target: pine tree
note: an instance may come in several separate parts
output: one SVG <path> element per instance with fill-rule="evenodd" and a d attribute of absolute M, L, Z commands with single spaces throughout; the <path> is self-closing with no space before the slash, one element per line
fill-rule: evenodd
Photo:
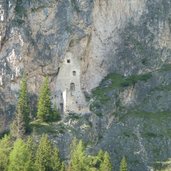
<path fill-rule="evenodd" d="M 56 171 L 60 171 L 61 167 L 61 164 L 59 156 L 59 152 L 57 148 L 55 147 L 51 147 L 52 149 L 51 148 L 52 153 L 51 154 L 51 164 L 52 170 Z"/>
<path fill-rule="evenodd" d="M 111 171 L 112 169 L 111 162 L 110 161 L 110 157 L 108 153 L 106 151 L 104 154 L 103 160 L 100 165 L 100 171 Z"/>
<path fill-rule="evenodd" d="M 51 102 L 50 97 L 50 92 L 48 79 L 46 76 L 46 79 L 45 79 L 40 91 L 40 94 L 38 102 L 38 107 L 37 118 L 43 121 L 49 121 L 52 116 Z"/>
<path fill-rule="evenodd" d="M 11 128 L 11 133 L 13 137 L 19 138 L 23 137 L 25 133 L 29 131 L 29 120 L 30 122 L 29 115 L 30 111 L 29 106 L 27 90 L 27 81 L 25 77 L 24 76 L 21 83 L 21 87 L 20 89 L 18 101 L 15 114 L 15 117 L 12 123 Z"/>
<path fill-rule="evenodd" d="M 9 155 L 12 149 L 12 142 L 10 136 L 5 135 L 0 141 L 0 170 L 3 171 L 7 171 L 8 166 L 9 162 Z"/>
<path fill-rule="evenodd" d="M 29 115 L 30 113 L 29 102 L 27 88 L 27 78 L 26 80 L 25 75 L 22 80 L 21 85 L 19 96 L 17 108 L 20 108 L 22 115 L 23 113 L 24 124 L 25 122 L 25 127 L 26 131 L 29 131 L 29 124 L 30 120 Z"/>
<path fill-rule="evenodd" d="M 79 142 L 75 139 L 72 144 L 71 156 L 70 169 L 72 171 L 82 171 L 86 170 L 86 166 L 85 162 L 86 164 L 85 158 L 86 160 L 85 149 L 85 148 L 81 139 Z"/>
<path fill-rule="evenodd" d="M 29 157 L 28 157 L 30 161 L 30 168 L 29 166 L 30 171 L 34 171 L 36 169 L 34 167 L 35 155 L 37 147 L 37 144 L 34 142 L 32 137 L 28 137 L 26 144 L 27 148 L 30 153 L 29 152 Z"/>
<path fill-rule="evenodd" d="M 51 114 L 53 114 L 51 118 L 51 121 L 59 121 L 60 119 L 60 115 L 58 110 L 57 109 L 56 103 L 53 107 L 53 113 Z"/>
<path fill-rule="evenodd" d="M 15 115 L 15 117 L 12 123 L 10 128 L 10 132 L 12 136 L 18 138 L 22 138 L 26 132 L 25 124 L 23 114 L 22 115 L 21 110 L 19 106 Z"/>
<path fill-rule="evenodd" d="M 61 165 L 59 157 L 59 153 L 57 148 L 53 147 L 52 143 L 49 141 L 47 135 L 42 135 L 40 142 L 38 146 L 37 153 L 36 151 L 35 167 L 36 171 L 57 171 L 61 169 Z"/>
<path fill-rule="evenodd" d="M 27 147 L 27 146 L 22 139 L 17 139 L 14 144 L 13 150 L 11 152 L 9 158 L 9 162 L 8 171 L 31 171 L 32 167 L 31 168 L 32 164 L 32 161 L 30 156 L 30 152 L 28 148 Z"/>
<path fill-rule="evenodd" d="M 104 155 L 104 151 L 100 149 L 97 155 L 98 159 L 101 161 L 103 161 Z"/>
<path fill-rule="evenodd" d="M 38 146 L 37 153 L 36 151 L 35 167 L 37 171 L 45 171 L 49 169 L 50 169 L 50 165 L 49 167 L 50 163 L 51 151 L 51 144 L 49 140 L 48 139 L 47 135 L 42 135 L 41 140 L 40 138 L 40 142 Z"/>
<path fill-rule="evenodd" d="M 65 171 L 65 166 L 64 162 L 62 162 L 60 171 Z"/>
<path fill-rule="evenodd" d="M 127 158 L 123 157 L 120 164 L 120 171 L 127 171 L 127 164 L 126 159 Z"/>

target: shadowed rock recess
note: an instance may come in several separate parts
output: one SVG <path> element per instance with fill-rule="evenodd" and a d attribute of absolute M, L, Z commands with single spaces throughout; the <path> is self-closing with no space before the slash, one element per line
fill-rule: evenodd
<path fill-rule="evenodd" d="M 81 138 L 88 144 L 87 151 L 90 153 L 96 153 L 99 149 L 103 149 L 109 152 L 112 159 L 114 170 L 118 170 L 120 161 L 123 155 L 127 157 L 129 170 L 134 171 L 144 171 L 166 169 L 171 165 L 170 159 L 171 155 L 171 0 L 0 0 L 0 131 L 2 132 L 8 129 L 15 110 L 15 106 L 17 101 L 20 81 L 23 73 L 27 74 L 28 80 L 28 87 L 31 101 L 32 113 L 34 113 L 37 96 L 44 77 L 48 76 L 50 80 L 50 86 L 52 97 L 52 102 L 56 104 L 62 115 L 62 121 L 53 124 L 48 127 L 41 127 L 37 128 L 34 134 L 39 135 L 44 131 L 58 144 L 62 157 L 67 160 L 69 152 L 69 145 L 73 137 Z"/>

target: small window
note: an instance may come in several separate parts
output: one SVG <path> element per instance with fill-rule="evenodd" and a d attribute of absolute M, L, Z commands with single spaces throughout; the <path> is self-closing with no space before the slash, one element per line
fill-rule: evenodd
<path fill-rule="evenodd" d="M 73 71 L 73 76 L 76 76 L 76 71 Z"/>
<path fill-rule="evenodd" d="M 63 103 L 60 103 L 60 113 L 63 114 L 64 112 L 64 107 Z"/>
<path fill-rule="evenodd" d="M 67 59 L 67 63 L 70 63 L 70 59 Z"/>
<path fill-rule="evenodd" d="M 70 90 L 71 92 L 75 91 L 75 85 L 76 84 L 72 83 L 70 85 Z"/>

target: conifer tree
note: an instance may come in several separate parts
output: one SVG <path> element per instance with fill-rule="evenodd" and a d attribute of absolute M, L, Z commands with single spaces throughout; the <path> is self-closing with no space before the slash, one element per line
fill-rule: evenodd
<path fill-rule="evenodd" d="M 104 154 L 103 160 L 100 165 L 100 169 L 98 170 L 103 171 L 111 171 L 112 169 L 111 162 L 110 161 L 110 157 L 108 153 L 106 151 Z"/>
<path fill-rule="evenodd" d="M 65 171 L 65 166 L 64 162 L 62 162 L 60 171 Z"/>
<path fill-rule="evenodd" d="M 79 170 L 83 171 L 86 170 L 86 164 L 85 166 L 86 160 L 85 162 L 86 157 L 85 152 L 85 148 L 81 139 L 79 142 L 75 139 L 72 144 L 71 156 L 70 169 L 72 171 L 81 171 Z"/>
<path fill-rule="evenodd" d="M 30 122 L 29 115 L 30 111 L 29 106 L 27 90 L 27 81 L 25 77 L 24 76 L 21 83 L 21 87 L 20 89 L 18 101 L 15 114 L 15 117 L 12 123 L 11 128 L 11 135 L 17 138 L 19 138 L 23 137 L 25 133 L 29 131 L 29 120 Z"/>
<path fill-rule="evenodd" d="M 22 139 L 17 139 L 14 144 L 13 150 L 11 152 L 9 158 L 9 162 L 8 171 L 31 171 L 32 167 L 31 168 L 32 164 L 32 161 L 30 156 L 30 152 L 28 148 L 27 147 L 27 146 Z"/>
<path fill-rule="evenodd" d="M 10 152 L 12 149 L 12 144 L 10 136 L 5 135 L 0 141 L 0 170 L 3 171 L 7 171 L 8 166 L 9 162 L 9 156 Z"/>
<path fill-rule="evenodd" d="M 47 135 L 42 135 L 36 154 L 35 165 L 35 170 L 38 171 L 57 171 L 61 169 L 61 165 L 59 157 L 59 153 L 57 148 L 53 147 L 52 143 L 49 141 Z"/>
<path fill-rule="evenodd" d="M 52 146 L 51 149 L 52 147 L 51 152 L 52 150 L 51 157 L 51 164 L 52 170 L 57 171 L 59 170 L 60 171 L 61 167 L 61 164 L 59 156 L 59 152 L 57 148 Z"/>
<path fill-rule="evenodd" d="M 50 91 L 49 86 L 48 77 L 46 77 L 42 86 L 40 92 L 38 103 L 38 105 L 37 118 L 43 121 L 49 121 L 52 116 L 53 113 L 52 112 L 51 104 L 50 95 Z"/>
<path fill-rule="evenodd" d="M 21 112 L 23 116 L 25 127 L 26 131 L 29 131 L 29 124 L 30 120 L 29 116 L 30 112 L 29 101 L 27 89 L 27 80 L 25 76 L 24 75 L 21 83 L 21 84 L 19 96 L 17 108 L 20 108 Z"/>
<path fill-rule="evenodd" d="M 29 155 L 30 165 L 29 169 L 31 169 L 28 171 L 34 171 L 35 170 L 34 165 L 35 157 L 37 146 L 38 145 L 34 142 L 32 137 L 28 137 L 26 144 L 27 148 L 30 153 Z"/>
<path fill-rule="evenodd" d="M 97 155 L 98 159 L 101 161 L 103 161 L 104 155 L 104 151 L 100 149 Z"/>
<path fill-rule="evenodd" d="M 127 164 L 126 159 L 127 158 L 123 157 L 120 164 L 120 171 L 127 171 Z"/>
<path fill-rule="evenodd" d="M 50 163 L 51 151 L 51 144 L 49 140 L 48 139 L 47 135 L 42 135 L 41 139 L 40 140 L 36 154 L 35 165 L 36 170 L 39 171 L 45 171 L 49 169 L 50 169 L 50 165 L 49 167 Z"/>
<path fill-rule="evenodd" d="M 15 112 L 15 117 L 11 125 L 10 132 L 12 136 L 18 138 L 22 138 L 26 132 L 25 124 L 23 114 L 22 115 L 21 110 L 19 106 L 16 113 Z"/>
<path fill-rule="evenodd" d="M 59 121 L 60 119 L 60 115 L 58 110 L 57 109 L 56 103 L 53 107 L 53 111 L 51 119 L 51 121 Z"/>

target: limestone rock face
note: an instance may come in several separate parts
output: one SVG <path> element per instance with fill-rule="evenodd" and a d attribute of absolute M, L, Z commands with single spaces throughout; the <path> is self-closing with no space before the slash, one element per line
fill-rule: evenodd
<path fill-rule="evenodd" d="M 126 156 L 128 160 L 130 170 L 134 171 L 144 171 L 161 166 L 158 161 L 168 160 L 171 156 L 171 139 L 170 135 L 171 105 L 171 0 L 54 0 L 0 0 L 0 122 L 0 127 L 1 131 L 8 129 L 9 122 L 13 115 L 18 95 L 20 81 L 24 72 L 28 78 L 28 85 L 32 108 L 34 113 L 36 100 L 42 81 L 45 76 L 49 76 L 52 95 L 52 102 L 57 104 L 60 111 L 67 116 L 69 112 L 79 114 L 80 118 L 65 118 L 63 122 L 65 129 L 64 133 L 59 135 L 57 134 L 55 139 L 58 144 L 62 143 L 61 152 L 63 157 L 67 159 L 67 151 L 65 151 L 73 136 L 77 136 L 92 144 L 88 151 L 92 152 L 96 152 L 99 148 L 103 148 L 111 153 L 113 163 L 118 170 L 120 160 L 122 156 Z M 60 126 L 56 124 L 56 129 Z"/>

